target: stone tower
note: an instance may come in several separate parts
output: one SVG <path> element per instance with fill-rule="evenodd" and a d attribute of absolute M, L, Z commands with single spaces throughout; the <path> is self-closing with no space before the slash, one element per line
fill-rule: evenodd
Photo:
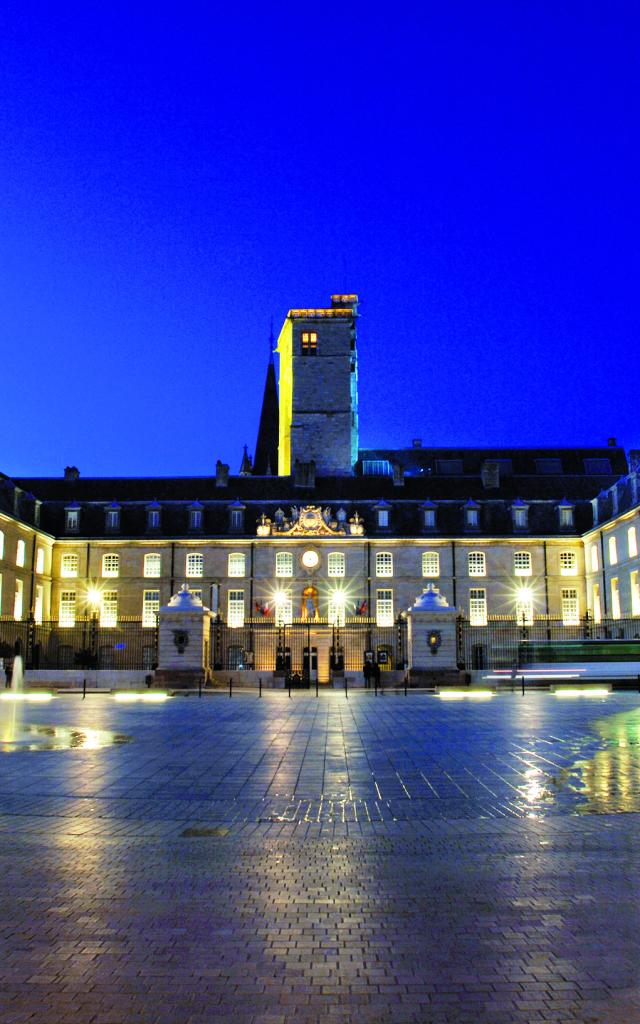
<path fill-rule="evenodd" d="M 332 295 L 330 309 L 293 309 L 289 311 L 278 340 L 278 351 L 280 359 L 278 475 L 290 475 L 296 462 L 307 463 L 314 460 L 318 475 L 341 476 L 350 475 L 358 456 L 357 358 L 356 339 L 357 295 Z"/>

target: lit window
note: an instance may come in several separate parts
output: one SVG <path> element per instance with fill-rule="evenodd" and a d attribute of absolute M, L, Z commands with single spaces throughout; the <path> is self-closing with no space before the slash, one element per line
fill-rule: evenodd
<path fill-rule="evenodd" d="M 601 612 L 600 591 L 599 584 L 593 584 L 593 588 L 592 592 L 593 596 L 593 615 L 595 623 L 600 623 L 602 616 Z"/>
<path fill-rule="evenodd" d="M 345 555 L 341 552 L 333 552 L 328 554 L 328 576 L 333 578 L 344 577 L 346 572 Z"/>
<path fill-rule="evenodd" d="M 289 592 L 280 591 L 276 596 L 275 601 L 275 626 L 282 626 L 291 624 L 293 620 L 293 608 L 291 596 Z"/>
<path fill-rule="evenodd" d="M 2 574 L 0 574 L 0 617 L 2 614 L 2 582 L 3 582 L 2 578 Z"/>
<path fill-rule="evenodd" d="M 22 618 L 23 610 L 23 596 L 24 588 L 23 581 L 16 579 L 15 581 L 14 604 L 14 619 L 19 622 Z"/>
<path fill-rule="evenodd" d="M 67 533 L 77 533 L 79 529 L 79 509 L 75 508 L 65 510 L 65 529 Z"/>
<path fill-rule="evenodd" d="M 161 575 L 161 555 L 158 553 L 149 553 L 144 556 L 144 564 L 143 573 L 145 578 L 159 578 Z"/>
<path fill-rule="evenodd" d="M 244 553 L 235 552 L 228 555 L 228 577 L 245 577 L 246 573 L 246 557 Z"/>
<path fill-rule="evenodd" d="M 439 577 L 440 573 L 439 553 L 435 551 L 430 551 L 422 553 L 422 576 L 426 578 L 435 578 Z"/>
<path fill-rule="evenodd" d="M 61 558 L 61 569 L 60 571 L 61 577 L 66 578 L 77 577 L 78 573 L 79 559 L 77 554 L 63 554 Z"/>
<path fill-rule="evenodd" d="M 389 524 L 389 511 L 386 509 L 377 509 L 377 524 L 379 528 L 388 528 Z"/>
<path fill-rule="evenodd" d="M 36 562 L 35 569 L 36 573 L 40 574 L 44 573 L 45 563 L 45 553 L 43 548 L 37 548 L 36 557 Z"/>
<path fill-rule="evenodd" d="M 235 628 L 244 626 L 245 611 L 244 594 L 244 590 L 230 590 L 228 594 L 228 625 Z"/>
<path fill-rule="evenodd" d="M 618 559 L 617 552 L 617 540 L 615 536 L 611 536 L 608 541 L 609 563 L 613 565 L 617 564 Z"/>
<path fill-rule="evenodd" d="M 573 507 L 567 506 L 559 506 L 559 524 L 561 528 L 571 528 L 574 524 L 574 511 Z"/>
<path fill-rule="evenodd" d="M 436 510 L 429 508 L 423 510 L 423 524 L 425 529 L 435 529 L 436 525 Z"/>
<path fill-rule="evenodd" d="M 25 542 L 22 538 L 17 541 L 16 556 L 16 567 L 24 567 L 25 563 L 26 551 L 26 547 Z"/>
<path fill-rule="evenodd" d="M 639 574 L 637 570 L 630 572 L 631 611 L 632 616 L 640 616 L 640 593 Z"/>
<path fill-rule="evenodd" d="M 525 506 L 516 506 L 512 508 L 512 520 L 514 529 L 526 529 L 528 525 L 528 508 Z"/>
<path fill-rule="evenodd" d="M 75 591 L 66 590 L 61 592 L 60 596 L 59 613 L 59 623 L 60 627 L 71 627 L 75 625 L 76 617 L 76 595 Z"/>
<path fill-rule="evenodd" d="M 293 577 L 293 554 L 290 552 L 276 552 L 275 569 L 275 574 L 277 578 L 288 578 Z"/>
<path fill-rule="evenodd" d="M 302 355 L 313 355 L 317 354 L 317 350 L 318 336 L 316 331 L 303 331 L 301 335 L 301 351 Z"/>
<path fill-rule="evenodd" d="M 0 530 L 0 558 L 4 558 L 4 551 L 5 537 L 4 532 Z"/>
<path fill-rule="evenodd" d="M 635 526 L 629 527 L 627 532 L 628 552 L 628 557 L 636 557 L 638 553 L 637 535 Z"/>
<path fill-rule="evenodd" d="M 376 577 L 393 577 L 393 557 L 391 553 L 387 552 L 379 552 L 376 555 L 375 567 L 376 565 Z"/>
<path fill-rule="evenodd" d="M 116 627 L 118 618 L 118 596 L 117 591 L 105 591 L 101 592 L 100 607 L 100 627 Z"/>
<path fill-rule="evenodd" d="M 469 596 L 469 607 L 470 625 L 475 626 L 487 626 L 487 610 L 486 589 L 471 589 Z"/>
<path fill-rule="evenodd" d="M 617 578 L 611 578 L 611 602 L 612 618 L 617 619 L 621 618 L 621 610 L 619 588 L 619 582 Z"/>
<path fill-rule="evenodd" d="M 561 596 L 561 613 L 563 625 L 579 625 L 579 610 L 577 589 L 562 589 Z"/>
<path fill-rule="evenodd" d="M 193 508 L 189 510 L 189 528 L 192 530 L 198 530 L 202 528 L 202 510 L 199 508 Z"/>
<path fill-rule="evenodd" d="M 105 521 L 105 528 L 107 532 L 118 532 L 120 525 L 120 509 L 116 507 L 111 507 L 106 510 Z"/>
<path fill-rule="evenodd" d="M 393 591 L 390 589 L 378 589 L 376 596 L 376 622 L 378 626 L 393 626 Z"/>
<path fill-rule="evenodd" d="M 559 553 L 560 573 L 564 576 L 568 576 L 577 575 L 577 557 L 575 552 L 571 551 L 562 551 Z"/>
<path fill-rule="evenodd" d="M 532 562 L 530 552 L 524 551 L 518 551 L 513 554 L 514 574 L 517 576 L 530 576 L 532 572 Z"/>
<path fill-rule="evenodd" d="M 34 620 L 37 624 L 41 624 L 43 620 L 44 589 L 41 584 L 37 584 L 35 588 L 34 607 Z"/>
<path fill-rule="evenodd" d="M 143 595 L 142 622 L 142 627 L 155 627 L 160 606 L 160 590 L 144 590 Z"/>
<path fill-rule="evenodd" d="M 102 578 L 111 577 L 119 577 L 119 554 L 104 554 L 102 558 Z"/>
<path fill-rule="evenodd" d="M 517 595 L 516 602 L 516 620 L 518 625 L 523 626 L 528 626 L 533 625 L 533 596 L 529 588 L 522 587 Z"/>
<path fill-rule="evenodd" d="M 594 572 L 598 571 L 599 566 L 598 549 L 596 544 L 592 544 L 590 551 L 591 571 Z"/>
<path fill-rule="evenodd" d="M 393 472 L 391 464 L 388 460 L 362 460 L 362 472 L 363 476 L 391 476 Z"/>
<path fill-rule="evenodd" d="M 199 553 L 189 553 L 186 557 L 186 568 L 185 573 L 187 578 L 194 578 L 203 577 L 204 573 L 204 556 Z"/>
<path fill-rule="evenodd" d="M 339 627 L 345 627 L 345 596 L 344 592 L 340 592 L 331 596 L 328 603 L 328 620 L 330 624 Z"/>
<path fill-rule="evenodd" d="M 152 530 L 160 529 L 160 509 L 156 508 L 147 509 L 147 529 Z"/>
<path fill-rule="evenodd" d="M 486 575 L 486 567 L 485 552 L 473 551 L 468 553 L 468 576 L 481 577 Z"/>

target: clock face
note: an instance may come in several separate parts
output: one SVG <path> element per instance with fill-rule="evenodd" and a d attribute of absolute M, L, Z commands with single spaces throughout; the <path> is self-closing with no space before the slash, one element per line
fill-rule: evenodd
<path fill-rule="evenodd" d="M 317 567 L 319 560 L 319 556 L 316 551 L 309 549 L 304 552 L 302 556 L 302 563 L 306 568 L 311 569 Z"/>

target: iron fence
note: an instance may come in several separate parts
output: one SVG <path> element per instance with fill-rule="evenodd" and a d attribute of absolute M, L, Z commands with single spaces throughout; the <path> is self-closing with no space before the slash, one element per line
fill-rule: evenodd
<path fill-rule="evenodd" d="M 560 619 L 544 616 L 536 617 L 531 624 L 520 624 L 512 617 L 491 616 L 484 626 L 471 625 L 463 616 L 458 619 L 457 643 L 458 667 L 465 669 L 512 669 L 518 665 L 519 647 L 525 641 L 545 641 L 615 639 L 640 639 L 640 618 L 603 619 L 597 623 L 587 614 L 577 624 L 567 625 Z"/>
<path fill-rule="evenodd" d="M 379 626 L 374 619 L 362 617 L 346 619 L 344 625 L 337 626 L 326 619 L 295 620 L 285 625 L 276 625 L 274 621 L 261 617 L 248 619 L 239 627 L 233 627 L 219 619 L 212 621 L 210 643 L 210 663 L 213 670 L 226 671 L 254 669 L 258 671 L 279 671 L 299 674 L 302 678 L 317 673 L 321 680 L 327 680 L 338 671 L 362 671 L 365 659 L 376 661 L 382 670 L 405 668 L 407 659 L 407 620 L 399 617 L 393 625 Z"/>
<path fill-rule="evenodd" d="M 33 620 L 19 622 L 9 619 L 0 619 L 0 647 L 7 657 L 14 653 L 22 654 L 27 668 L 42 669 L 97 669 L 152 670 L 157 664 L 158 639 L 157 628 L 143 626 L 140 619 L 122 619 L 113 627 L 100 626 L 98 618 L 76 619 L 72 626 L 65 626 L 54 620 L 37 623 Z"/>

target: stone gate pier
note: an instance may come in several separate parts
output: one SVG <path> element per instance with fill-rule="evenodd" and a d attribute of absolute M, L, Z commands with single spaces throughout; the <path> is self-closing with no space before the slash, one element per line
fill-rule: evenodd
<path fill-rule="evenodd" d="M 458 669 L 456 634 L 458 613 L 456 607 L 451 607 L 435 585 L 430 583 L 407 612 L 409 660 L 409 680 L 411 685 L 424 687 L 462 682 L 464 674 Z"/>
<path fill-rule="evenodd" d="M 208 680 L 210 674 L 209 663 L 210 623 L 213 615 L 189 589 L 185 583 L 181 588 L 159 612 L 158 667 L 154 674 L 154 686 L 178 689 L 191 689 Z"/>

